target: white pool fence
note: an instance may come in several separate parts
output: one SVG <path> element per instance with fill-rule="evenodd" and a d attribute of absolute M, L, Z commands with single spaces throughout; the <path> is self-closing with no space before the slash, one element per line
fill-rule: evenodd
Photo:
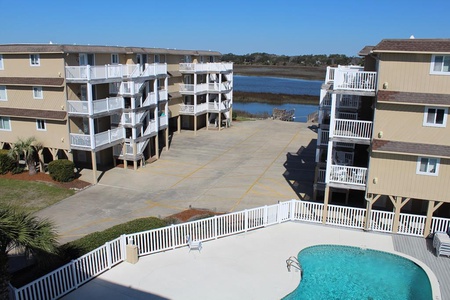
<path fill-rule="evenodd" d="M 185 238 L 189 234 L 194 241 L 207 241 L 256 229 L 288 221 L 301 221 L 319 223 L 323 223 L 323 214 L 324 204 L 295 200 L 291 200 L 277 204 L 215 216 L 199 220 L 131 234 L 123 235 L 116 239 L 106 243 L 102 246 L 46 275 L 20 288 L 10 286 L 11 298 L 15 300 L 38 300 L 57 299 L 74 290 L 83 284 L 116 265 L 126 260 L 126 245 L 131 244 L 137 245 L 139 257 L 188 245 Z M 333 205 L 328 205 L 328 211 L 325 224 L 357 229 L 365 229 L 367 209 Z M 415 236 L 423 236 L 426 216 L 400 213 L 400 219 L 397 233 Z M 373 231 L 384 232 L 393 232 L 394 212 L 371 210 L 368 229 Z M 431 233 L 446 231 L 450 224 L 450 219 L 432 217 Z"/>

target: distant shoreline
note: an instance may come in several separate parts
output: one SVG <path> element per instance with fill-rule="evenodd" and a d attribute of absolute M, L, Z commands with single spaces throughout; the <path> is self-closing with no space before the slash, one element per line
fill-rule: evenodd
<path fill-rule="evenodd" d="M 308 80 L 324 80 L 326 73 L 326 67 L 312 67 L 290 66 L 264 65 L 246 65 L 234 64 L 233 68 L 234 74 L 238 75 L 251 76 L 262 76 L 273 77 L 292 78 Z"/>
<path fill-rule="evenodd" d="M 280 94 L 268 93 L 243 92 L 234 91 L 233 94 L 233 102 L 240 103 L 248 103 L 253 102 L 275 104 L 283 104 L 287 103 L 294 104 L 319 105 L 319 96 L 303 95 Z"/>

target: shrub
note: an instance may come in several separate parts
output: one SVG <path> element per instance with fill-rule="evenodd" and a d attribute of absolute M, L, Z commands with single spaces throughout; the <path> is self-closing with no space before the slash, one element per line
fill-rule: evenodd
<path fill-rule="evenodd" d="M 5 174 L 14 169 L 16 165 L 16 163 L 15 159 L 8 155 L 9 151 L 7 150 L 2 150 L 4 149 L 0 150 L 0 174 Z"/>
<path fill-rule="evenodd" d="M 12 175 L 13 174 L 20 174 L 24 172 L 25 168 L 20 166 L 18 166 L 16 167 L 11 170 Z"/>
<path fill-rule="evenodd" d="M 52 179 L 61 182 L 67 182 L 72 181 L 75 177 L 74 168 L 74 164 L 73 162 L 66 159 L 60 159 L 62 160 L 57 160 L 50 162 L 48 166 L 48 170 Z"/>

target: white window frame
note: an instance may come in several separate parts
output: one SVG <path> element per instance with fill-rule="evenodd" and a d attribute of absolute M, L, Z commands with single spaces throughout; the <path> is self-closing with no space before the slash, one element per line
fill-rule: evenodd
<path fill-rule="evenodd" d="M 1 92 L 0 93 L 0 101 L 7 101 L 8 99 L 7 95 L 7 91 L 6 86 L 2 85 L 0 87 L 0 91 L 3 91 Z M 3 98 L 2 94 L 3 92 L 4 96 Z"/>
<path fill-rule="evenodd" d="M 4 55 L 0 54 L 0 70 L 4 70 L 4 67 L 3 56 Z"/>
<path fill-rule="evenodd" d="M 450 65 L 448 71 L 442 71 L 442 70 L 444 67 L 444 63 L 446 59 L 450 64 L 450 55 L 436 54 L 434 55 L 432 55 L 432 57 L 430 67 L 430 74 L 441 75 L 450 75 Z M 439 63 L 440 67 L 440 70 L 435 70 L 435 69 L 438 65 L 436 62 L 436 58 L 438 57 L 442 57 L 442 62 Z"/>
<path fill-rule="evenodd" d="M 43 99 L 43 91 L 42 87 L 38 86 L 35 86 L 31 89 L 33 89 L 33 98 L 36 99 Z"/>
<path fill-rule="evenodd" d="M 440 107 L 426 106 L 424 110 L 423 126 L 430 127 L 446 127 L 448 111 L 448 108 L 446 107 Z M 436 122 L 437 110 L 443 110 L 444 112 L 443 118 L 443 122 L 444 123 L 440 124 L 435 123 Z M 434 120 L 434 123 L 433 123 L 428 122 L 429 112 L 430 109 L 432 109 L 436 110 Z"/>
<path fill-rule="evenodd" d="M 46 120 L 42 119 L 36 119 L 36 129 L 39 131 L 47 131 Z"/>
<path fill-rule="evenodd" d="M 31 54 L 29 55 L 30 61 L 30 66 L 34 67 L 36 66 L 40 66 L 40 55 L 38 54 Z"/>
<path fill-rule="evenodd" d="M 9 131 L 13 130 L 11 128 L 11 121 L 9 117 L 4 117 L 0 116 L 0 131 Z M 7 121 L 8 125 L 9 128 L 3 128 L 3 122 L 4 122 Z"/>
<path fill-rule="evenodd" d="M 441 158 L 423 157 L 418 157 L 416 170 L 416 174 L 421 175 L 434 176 L 438 176 L 439 171 L 440 159 Z M 426 164 L 426 169 L 427 170 L 423 171 L 420 170 L 422 159 L 427 160 Z M 433 165 L 430 164 L 431 159 L 436 161 L 435 168 L 434 172 L 432 172 L 432 169 L 430 169 Z"/>
<path fill-rule="evenodd" d="M 112 55 L 111 53 L 111 64 L 115 65 L 119 64 L 119 55 L 117 53 L 113 53 Z"/>

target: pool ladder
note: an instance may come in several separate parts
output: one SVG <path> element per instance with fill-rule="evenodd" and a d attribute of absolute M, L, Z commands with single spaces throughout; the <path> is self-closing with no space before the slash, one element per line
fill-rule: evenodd
<path fill-rule="evenodd" d="M 288 271 L 291 272 L 291 268 L 297 269 L 298 271 L 302 272 L 302 269 L 300 263 L 296 257 L 294 256 L 290 256 L 286 261 Z"/>

